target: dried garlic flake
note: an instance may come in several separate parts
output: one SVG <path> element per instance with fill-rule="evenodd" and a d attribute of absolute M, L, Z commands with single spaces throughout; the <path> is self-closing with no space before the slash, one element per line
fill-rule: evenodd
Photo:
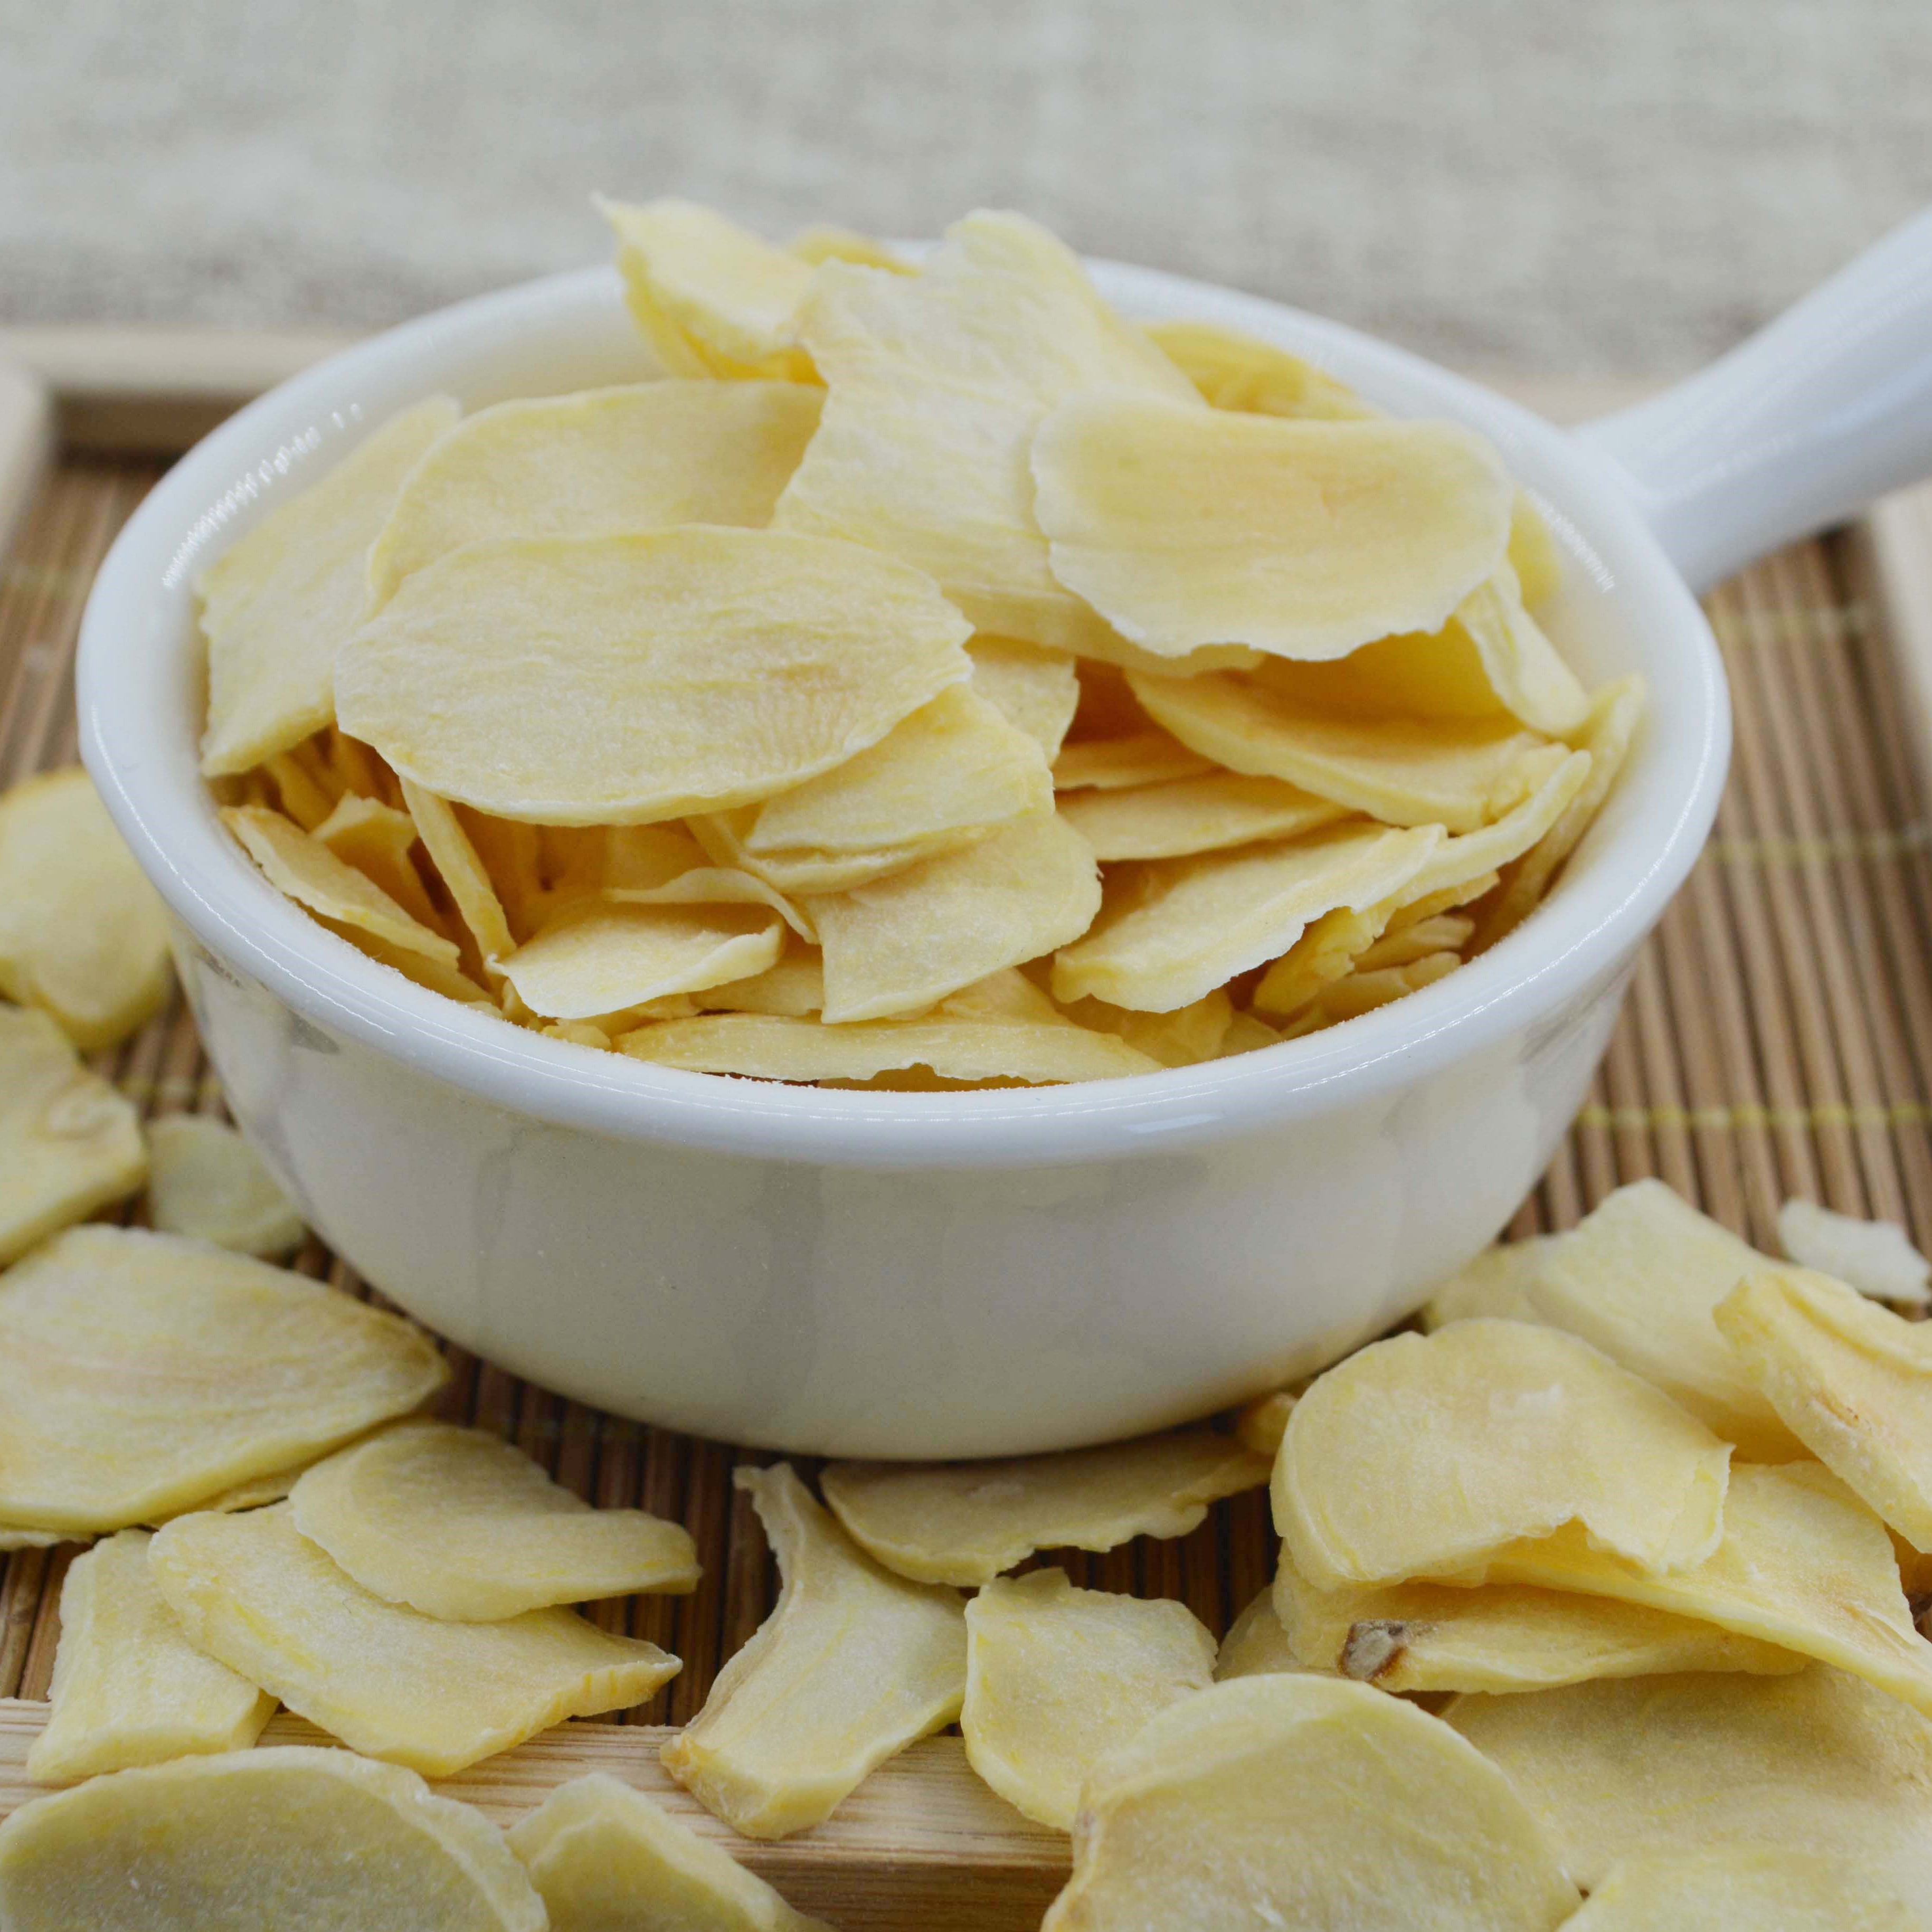
<path fill-rule="evenodd" d="M 1454 1323 L 1426 1337 L 1404 1334 L 1370 1346 L 1321 1376 L 1299 1402 L 1290 1420 L 1274 1478 L 1274 1517 L 1300 1573 L 1323 1588 L 1426 1576 L 1477 1580 L 1496 1552 L 1520 1538 L 1546 1536 L 1570 1522 L 1580 1522 L 1592 1542 L 1655 1572 L 1684 1569 L 1709 1556 L 1720 1537 L 1730 1448 L 1667 1397 L 1570 1335 L 1522 1323 L 1478 1318 Z"/>
<path fill-rule="evenodd" d="M 561 1784 L 507 1834 L 510 1847 L 528 1872 L 549 1912 L 551 1932 L 832 1932 L 824 1922 L 793 1910 L 777 1892 L 716 1845 L 700 1837 L 641 1791 L 599 1772 Z"/>
<path fill-rule="evenodd" d="M 1619 1859 L 1736 1844 L 1851 1857 L 1913 1899 L 1932 1898 L 1932 1837 L 1924 1824 L 1932 1801 L 1932 1720 L 1860 1679 L 1816 1665 L 1788 1677 L 1689 1674 L 1600 1680 L 1526 1695 L 1459 1698 L 1444 1719 L 1501 1769 L 1552 1834 L 1566 1868 L 1579 1883 L 1594 1888 Z"/>
<path fill-rule="evenodd" d="M 1268 1674 L 1222 1683 L 1156 1716 L 1130 1744 L 1102 1760 L 1088 1778 L 1074 1836 L 1074 1876 L 1042 1921 L 1042 1932 L 1114 1932 L 1156 1926 L 1169 1932 L 1220 1932 L 1228 1926 L 1424 1927 L 1434 1932 L 1554 1932 L 1579 1903 L 1544 1832 L 1502 1773 L 1432 1716 L 1366 1687 L 1311 1675 Z"/>
<path fill-rule="evenodd" d="M 233 1127 L 211 1118 L 178 1114 L 154 1120 L 147 1129 L 152 1167 L 148 1186 L 150 1215 L 156 1229 L 212 1241 L 217 1246 L 264 1258 L 285 1254 L 303 1241 L 305 1226 L 252 1147 Z"/>
<path fill-rule="evenodd" d="M 70 1042 L 50 1017 L 37 1010 L 0 1006 L 0 1268 L 12 1262 L 56 1232 L 137 1190 L 148 1172 L 148 1160 L 136 1108 L 80 1061 Z"/>
<path fill-rule="evenodd" d="M 1804 1198 L 1794 1198 L 1784 1202 L 1778 1216 L 1778 1238 L 1786 1256 L 1798 1266 L 1840 1280 L 1868 1296 L 1917 1308 L 1932 1304 L 1932 1264 L 1913 1246 L 1904 1228 L 1893 1222 L 1866 1220 L 1836 1213 Z"/>
<path fill-rule="evenodd" d="M 415 1774 L 333 1749 L 278 1746 L 194 1758 L 121 1772 L 23 1806 L 0 1826 L 0 1924 L 19 1932 L 256 1932 L 296 1926 L 320 1932 L 546 1932 L 543 1904 L 498 1831 L 472 1807 L 433 1794 Z"/>
<path fill-rule="evenodd" d="M 782 1588 L 772 1614 L 717 1676 L 703 1710 L 662 1748 L 664 1767 L 715 1814 L 746 1836 L 776 1840 L 820 1824 L 879 1763 L 957 1717 L 964 1694 L 967 1645 L 963 1601 L 952 1591 L 910 1584 L 882 1569 L 850 1542 L 786 1463 L 766 1469 L 740 1468 L 734 1481 L 751 1495 L 778 1562 Z"/>
<path fill-rule="evenodd" d="M 59 1784 L 188 1755 L 244 1750 L 255 1743 L 275 1706 L 251 1683 L 189 1644 L 149 1573 L 148 1532 L 121 1532 L 75 1559 L 68 1572 L 60 1594 L 60 1633 L 50 1688 L 51 1714 L 26 1756 L 26 1774 L 37 1783 Z"/>
<path fill-rule="evenodd" d="M 1909 1908 L 1897 1886 L 1849 1858 L 1767 1846 L 1726 1845 L 1706 1850 L 1628 1858 L 1612 1868 L 1564 1932 L 1924 1932 L 1926 1918 Z"/>
<path fill-rule="evenodd" d="M 294 1523 L 366 1590 L 439 1618 L 464 1622 L 497 1621 L 535 1608 L 647 1592 L 689 1592 L 700 1576 L 692 1538 L 682 1526 L 634 1509 L 595 1510 L 554 1483 L 520 1450 L 482 1431 L 424 1422 L 391 1429 L 310 1468 L 293 1487 Z"/>
<path fill-rule="evenodd" d="M 878 1560 L 898 1574 L 923 1582 L 985 1585 L 1038 1549 L 1074 1548 L 1102 1552 L 1141 1534 L 1174 1538 L 1198 1526 L 1211 1502 L 1266 1482 L 1269 1462 L 1228 1437 L 1197 1428 L 1094 1448 L 1028 1457 L 932 1465 L 850 1462 L 830 1465 L 821 1479 L 826 1501 L 848 1532 Z"/>
<path fill-rule="evenodd" d="M 0 1520 L 86 1532 L 152 1521 L 253 1477 L 276 1472 L 414 1407 L 442 1384 L 448 1370 L 432 1345 L 409 1324 L 311 1280 L 179 1237 L 93 1226 L 69 1229 L 0 1277 Z"/>
<path fill-rule="evenodd" d="M 488 1624 L 445 1622 L 386 1602 L 362 1588 L 296 1529 L 288 1504 L 238 1514 L 196 1514 L 175 1520 L 156 1534 L 149 1554 L 157 1583 L 190 1640 L 358 1751 L 444 1777 L 566 1718 L 626 1708 L 643 1701 L 677 1672 L 680 1661 L 648 1642 L 605 1633 L 570 1610 L 545 1608 Z"/>
<path fill-rule="evenodd" d="M 1211 1684 L 1216 1648 L 1211 1635 L 1182 1604 L 1074 1588 L 1063 1570 L 1051 1568 L 986 1583 L 967 1605 L 968 1672 L 961 1724 L 968 1761 L 982 1780 L 1026 1816 L 1060 1831 L 1072 1830 L 1083 1780 L 1096 1759 L 1130 1741 L 1154 1714 Z"/>
<path fill-rule="evenodd" d="M 148 1019 L 161 1006 L 170 986 L 166 916 L 161 901 L 124 845 L 86 772 L 78 766 L 30 778 L 0 796 L 0 995 L 46 1011 L 82 1052 L 112 1046 Z"/>

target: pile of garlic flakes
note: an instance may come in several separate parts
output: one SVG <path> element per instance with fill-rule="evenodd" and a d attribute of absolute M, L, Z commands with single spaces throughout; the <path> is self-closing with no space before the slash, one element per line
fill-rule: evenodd
<path fill-rule="evenodd" d="M 1557 589 L 1556 553 L 1535 509 L 1482 438 L 1455 424 L 1383 418 L 1320 371 L 1270 346 L 1199 323 L 1133 327 L 1111 311 L 1058 240 L 1016 214 L 973 214 L 916 269 L 856 238 L 818 233 L 782 250 L 686 203 L 608 206 L 631 304 L 662 380 L 476 410 L 436 396 L 401 413 L 214 562 L 200 581 L 209 681 L 203 764 L 234 835 L 272 882 L 340 937 L 426 986 L 560 1039 L 677 1068 L 782 1080 L 913 1088 L 1088 1080 L 1196 1063 L 1325 1028 L 1440 979 L 1533 910 L 1610 791 L 1642 708 L 1636 679 L 1588 694 L 1530 614 Z"/>
<path fill-rule="evenodd" d="M 1180 1932 L 1252 1924 L 1458 1932 L 1927 1932 L 1932 1923 L 1932 1648 L 1916 1626 L 1932 1591 L 1932 1330 L 1883 1306 L 1932 1302 L 1927 1264 L 1899 1229 L 1790 1202 L 1779 1220 L 1789 1265 L 1757 1252 L 1654 1181 L 1621 1189 L 1572 1232 L 1490 1250 L 1436 1292 L 1419 1324 L 1210 1426 L 1053 1455 L 961 1465 L 832 1463 L 813 1491 L 789 1464 L 736 1472 L 779 1564 L 778 1602 L 661 1753 L 663 1770 L 726 1828 L 702 1834 L 647 1792 L 603 1774 L 558 1784 L 508 1832 L 429 1786 L 566 1718 L 636 1706 L 678 1671 L 679 1660 L 570 1606 L 698 1584 L 688 1533 L 639 1510 L 591 1508 L 502 1440 L 423 1416 L 448 1372 L 430 1341 L 400 1319 L 258 1258 L 263 1213 L 208 1214 L 200 1237 L 79 1222 L 141 1184 L 141 1135 L 127 1102 L 77 1060 L 70 1029 L 102 1044 L 150 1006 L 158 961 L 127 945 L 89 981 L 50 974 L 51 943 L 0 946 L 0 969 L 35 1003 L 0 1008 L 0 1550 L 92 1541 L 65 1570 L 49 1716 L 26 1766 L 50 1791 L 0 1822 L 0 1925 L 8 1932 L 203 1932 L 208 1925 L 410 1926 L 414 1932 L 588 1932 L 676 1923 L 740 1932 L 820 1932 L 726 1847 L 811 1831 L 905 1746 L 956 1721 L 973 1770 L 1019 1814 L 1071 1838 L 1072 1871 L 1042 1932 Z M 1183 1604 L 1079 1588 L 1038 1554 L 1187 1534 L 1218 1499 L 1271 1482 L 1280 1570 L 1220 1644 Z M 44 905 L 50 935 L 129 916 L 105 856 Z M 0 799 L 0 886 L 24 884 L 8 814 L 52 788 L 79 829 L 99 809 L 83 779 L 64 775 Z M 348 1748 L 256 1744 L 278 1703 Z"/>

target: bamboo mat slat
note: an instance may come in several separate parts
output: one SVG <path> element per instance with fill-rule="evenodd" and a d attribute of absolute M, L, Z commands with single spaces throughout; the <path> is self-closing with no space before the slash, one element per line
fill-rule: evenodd
<path fill-rule="evenodd" d="M 1904 1222 L 1922 1245 L 1932 1240 L 1932 848 L 1895 630 L 1932 627 L 1932 572 L 1901 569 L 1896 526 L 1888 548 L 1865 530 L 1790 547 L 1718 588 L 1707 602 L 1732 682 L 1738 752 L 1713 842 L 1637 964 L 1620 1027 L 1575 1126 L 1512 1226 L 1517 1235 L 1568 1226 L 1616 1185 L 1655 1174 L 1754 1242 L 1772 1246 L 1777 1206 L 1790 1193 Z M 705 1580 L 690 1598 L 623 1600 L 595 1607 L 599 1622 L 661 1643 L 686 1660 L 682 1674 L 624 1724 L 679 1724 L 700 1706 L 718 1668 L 770 1611 L 777 1580 L 754 1520 L 730 1475 L 748 1453 L 601 1414 L 535 1388 L 454 1348 L 442 1412 L 513 1438 L 574 1490 L 605 1506 L 638 1505 L 685 1522 L 700 1544 Z M 160 472 L 160 463 L 71 453 L 43 487 L 0 571 L 0 787 L 76 756 L 72 670 L 78 617 L 92 574 L 120 526 Z M 1264 1496 L 1223 1504 L 1192 1537 L 1094 1556 L 1060 1555 L 1077 1581 L 1181 1600 L 1219 1633 L 1270 1576 L 1273 1547 Z M 74 1551 L 66 1547 L 0 1558 L 0 1700 L 44 1700 L 52 1666 L 59 1584 Z M 222 1112 L 221 1096 L 178 1001 L 130 1042 L 95 1063 L 149 1114 Z M 296 1264 L 357 1292 L 368 1292 L 317 1242 Z M 601 1742 L 616 1726 L 569 1726 Z"/>

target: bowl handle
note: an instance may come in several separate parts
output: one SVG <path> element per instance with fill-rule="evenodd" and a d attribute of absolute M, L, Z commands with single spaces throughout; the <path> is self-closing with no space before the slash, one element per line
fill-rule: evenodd
<path fill-rule="evenodd" d="M 1879 495 L 1932 476 L 1932 208 L 1894 230 L 1765 328 L 1694 376 L 1643 403 L 1583 425 L 1579 435 L 1614 465 L 1693 589 L 1702 590 L 1766 550 L 1846 516 Z"/>

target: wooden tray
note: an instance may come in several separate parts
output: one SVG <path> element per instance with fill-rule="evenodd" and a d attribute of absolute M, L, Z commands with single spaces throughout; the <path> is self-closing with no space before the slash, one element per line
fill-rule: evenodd
<path fill-rule="evenodd" d="M 1923 1245 L 1932 1232 L 1932 833 L 1910 752 L 1920 694 L 1911 666 L 1932 664 L 1932 495 L 1892 500 L 1861 526 L 1784 550 L 1719 588 L 1708 601 L 1736 701 L 1737 758 L 1712 844 L 1639 962 L 1624 1015 L 1587 1106 L 1514 1228 L 1517 1234 L 1568 1226 L 1616 1185 L 1654 1174 L 1748 1238 L 1770 1246 L 1777 1205 L 1790 1193 L 1906 1222 Z M 681 1676 L 620 1722 L 573 1722 L 449 1780 L 447 1788 L 509 1822 L 560 1781 L 597 1768 L 640 1784 L 782 1888 L 796 1904 L 844 1927 L 1032 1928 L 1065 1875 L 1067 1842 L 1023 1820 L 970 1773 L 956 1736 L 928 1740 L 881 1769 L 819 1830 L 776 1846 L 737 1840 L 662 1774 L 656 1758 L 663 1732 L 700 1708 L 718 1667 L 769 1612 L 776 1580 L 754 1518 L 730 1485 L 734 1464 L 767 1457 L 598 1414 L 451 1348 L 455 1372 L 441 1410 L 514 1438 L 579 1492 L 604 1505 L 638 1504 L 686 1522 L 701 1547 L 706 1579 L 689 1598 L 638 1598 L 597 1606 L 598 1621 L 660 1643 L 684 1658 Z M 76 756 L 71 670 L 79 612 L 102 554 L 182 438 L 316 351 L 313 340 L 251 340 L 235 353 L 198 340 L 187 358 L 152 338 L 46 334 L 16 341 L 58 380 L 63 442 L 0 566 L 0 786 Z M 1218 1634 L 1270 1577 L 1274 1543 L 1262 1495 L 1224 1504 L 1189 1538 L 1054 1558 L 1089 1586 L 1180 1599 Z M 69 1546 L 0 1558 L 0 1816 L 31 1796 L 21 1765 L 44 1713 Z M 98 1066 L 151 1114 L 223 1110 L 188 1015 L 177 1004 Z M 312 1242 L 297 1265 L 366 1294 L 340 1262 Z M 32 447 L 34 412 L 21 406 L 16 448 Z M 270 1738 L 315 1735 L 283 1715 Z M 0 524 L 9 466 L 0 446 Z"/>

